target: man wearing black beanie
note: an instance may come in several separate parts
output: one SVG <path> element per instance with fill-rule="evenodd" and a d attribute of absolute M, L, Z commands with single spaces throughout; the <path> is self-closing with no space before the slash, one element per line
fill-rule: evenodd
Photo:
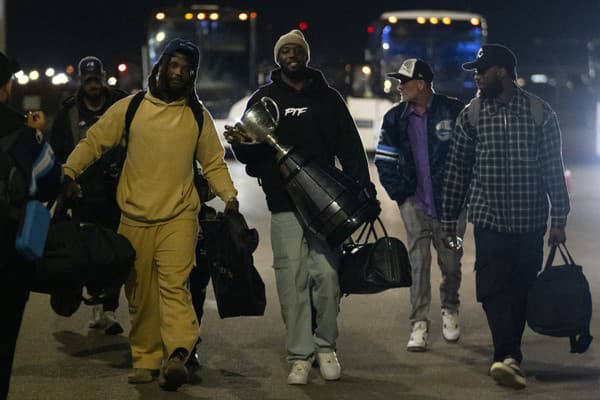
<path fill-rule="evenodd" d="M 295 213 L 295 207 L 287 192 L 277 167 L 274 149 L 266 144 L 243 146 L 244 136 L 234 127 L 226 127 L 225 138 L 232 144 L 236 159 L 245 164 L 248 175 L 258 178 L 266 197 L 268 207 L 271 212 L 271 241 L 274 258 L 274 266 L 282 314 L 286 329 L 287 359 L 292 365 L 287 384 L 306 384 L 313 359 L 318 361 L 322 377 L 326 380 L 338 380 L 341 375 L 341 368 L 336 354 L 337 322 L 340 294 L 337 271 L 339 252 L 320 240 L 302 225 Z M 279 38 L 274 47 L 274 58 L 279 68 L 271 73 L 271 82 L 255 92 L 247 104 L 248 109 L 266 95 L 278 104 L 281 116 L 275 135 L 282 144 L 293 146 L 299 154 L 333 166 L 337 157 L 346 174 L 374 193 L 374 187 L 370 180 L 366 157 L 356 126 L 340 94 L 328 85 L 320 71 L 308 67 L 310 48 L 301 31 L 293 30 Z M 314 331 L 311 322 L 311 303 L 315 311 Z"/>

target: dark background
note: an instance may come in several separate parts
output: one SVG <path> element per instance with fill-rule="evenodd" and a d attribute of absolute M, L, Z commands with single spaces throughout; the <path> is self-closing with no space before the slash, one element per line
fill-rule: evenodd
<path fill-rule="evenodd" d="M 385 11 L 420 9 L 433 9 L 477 12 L 484 16 L 488 24 L 488 42 L 503 43 L 514 50 L 519 60 L 517 71 L 526 83 L 525 88 L 548 101 L 558 115 L 563 132 L 563 151 L 566 162 L 600 161 L 600 156 L 596 151 L 599 130 L 597 104 L 600 100 L 600 75 L 593 79 L 589 74 L 587 44 L 590 39 L 600 38 L 600 0 L 517 0 L 491 1 L 459 0 L 329 1 L 325 0 L 237 1 L 207 1 L 203 3 L 236 7 L 258 12 L 258 60 L 265 72 L 273 66 L 273 46 L 279 36 L 298 26 L 301 21 L 309 24 L 305 34 L 311 47 L 311 66 L 323 69 L 329 82 L 341 91 L 345 64 L 358 66 L 364 62 L 364 50 L 367 43 L 367 27 Z M 75 65 L 83 56 L 94 55 L 103 59 L 108 75 L 119 76 L 119 87 L 128 90 L 141 87 L 143 77 L 139 66 L 141 62 L 141 46 L 146 42 L 148 22 L 161 7 L 202 3 L 198 1 L 99 0 L 57 1 L 6 0 L 7 40 L 7 53 L 18 60 L 25 72 L 35 68 L 41 71 L 50 66 L 61 72 L 69 65 Z M 51 117 L 63 99 L 75 89 L 76 79 L 66 85 L 57 87 L 45 86 L 42 79 L 38 83 L 18 87 L 14 105 L 27 109 L 27 105 L 21 100 L 28 93 L 43 94 L 40 107 Z M 546 74 L 550 79 L 548 84 L 532 84 L 529 80 L 530 74 Z M 115 67 L 123 61 L 131 66 L 127 73 L 118 75 Z"/>
<path fill-rule="evenodd" d="M 284 0 L 280 1 L 209 1 L 204 3 L 245 7 L 258 12 L 259 46 L 263 54 L 268 54 L 278 36 L 297 26 L 300 21 L 306 21 L 310 28 L 305 32 L 313 52 L 313 63 L 323 58 L 337 57 L 344 62 L 361 62 L 363 55 L 367 26 L 384 11 L 407 9 L 429 9 L 467 10 L 481 13 L 488 21 L 490 42 L 501 42 L 514 49 L 519 57 L 521 64 L 544 63 L 586 64 L 586 45 L 588 38 L 600 36 L 600 0 L 559 1 L 528 0 L 480 1 L 471 0 L 369 1 Z M 83 56 L 94 54 L 104 60 L 108 69 L 125 60 L 138 61 L 148 19 L 161 6 L 202 2 L 184 1 L 99 0 L 59 1 L 7 0 L 7 52 L 19 60 L 24 68 L 43 68 L 48 65 L 63 67 L 75 63 Z"/>

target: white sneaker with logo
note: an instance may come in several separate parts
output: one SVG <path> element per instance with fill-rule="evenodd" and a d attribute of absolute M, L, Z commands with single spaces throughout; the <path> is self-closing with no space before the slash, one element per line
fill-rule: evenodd
<path fill-rule="evenodd" d="M 413 324 L 411 334 L 407 346 L 407 351 L 416 352 L 422 352 L 426 351 L 427 347 L 428 337 L 428 326 L 427 321 L 418 321 Z"/>
<path fill-rule="evenodd" d="M 304 360 L 294 360 L 293 364 L 287 379 L 287 383 L 291 385 L 306 385 L 308 381 L 308 376 L 311 369 L 311 362 Z"/>
<path fill-rule="evenodd" d="M 341 366 L 338 360 L 337 356 L 335 352 L 328 352 L 324 353 L 317 353 L 317 357 L 321 375 L 325 380 L 336 380 L 340 379 L 341 373 Z"/>
<path fill-rule="evenodd" d="M 442 308 L 442 319 L 443 329 L 442 331 L 444 339 L 449 342 L 455 342 L 459 340 L 460 334 L 460 326 L 459 322 L 458 311 L 454 311 L 446 308 Z"/>

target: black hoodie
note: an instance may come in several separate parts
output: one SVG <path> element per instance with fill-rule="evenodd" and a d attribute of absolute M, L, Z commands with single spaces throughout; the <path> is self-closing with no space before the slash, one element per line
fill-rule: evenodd
<path fill-rule="evenodd" d="M 282 81 L 280 68 L 271 73 L 272 82 L 258 89 L 248 101 L 247 108 L 251 107 L 264 96 L 272 98 L 278 105 L 280 113 L 280 121 L 275 133 L 280 143 L 293 146 L 304 157 L 317 159 L 321 163 L 334 166 L 336 156 L 344 172 L 365 187 L 373 191 L 374 187 L 370 181 L 367 161 L 360 137 L 353 119 L 344 101 L 338 92 L 328 85 L 320 71 L 308 67 L 307 71 L 309 83 L 298 91 Z M 266 196 L 268 208 L 272 212 L 294 211 L 293 204 L 287 193 L 276 163 L 274 148 L 266 144 L 233 146 L 236 159 L 245 164 L 248 175 L 257 177 Z"/>

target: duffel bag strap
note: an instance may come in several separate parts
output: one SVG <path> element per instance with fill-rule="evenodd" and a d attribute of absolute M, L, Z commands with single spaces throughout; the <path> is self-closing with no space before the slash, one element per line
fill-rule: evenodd
<path fill-rule="evenodd" d="M 565 265 L 574 266 L 576 265 L 574 260 L 564 243 L 557 245 L 552 245 L 549 252 L 544 268 L 545 271 L 552 267 L 556 252 L 557 248 L 560 253 Z"/>
<path fill-rule="evenodd" d="M 569 252 L 565 244 L 563 243 L 562 243 L 557 246 L 565 263 L 565 264 L 572 265 L 576 265 L 573 258 Z M 563 253 L 563 249 L 564 247 L 564 251 Z M 566 252 L 566 257 L 565 255 Z"/>
<path fill-rule="evenodd" d="M 355 243 L 362 243 L 366 244 L 372 235 L 376 241 L 379 238 L 375 229 L 375 221 L 371 222 L 367 222 L 364 224 L 356 241 L 352 241 Z M 379 216 L 375 219 L 381 227 L 384 234 L 384 237 L 388 237 L 388 233 L 384 225 Z M 365 231 L 367 234 L 362 242 Z"/>
<path fill-rule="evenodd" d="M 383 231 L 384 235 L 384 237 L 388 237 L 388 233 L 384 225 L 379 216 L 377 216 L 376 220 L 378 221 Z M 376 238 L 378 237 L 376 236 L 375 236 Z"/>

